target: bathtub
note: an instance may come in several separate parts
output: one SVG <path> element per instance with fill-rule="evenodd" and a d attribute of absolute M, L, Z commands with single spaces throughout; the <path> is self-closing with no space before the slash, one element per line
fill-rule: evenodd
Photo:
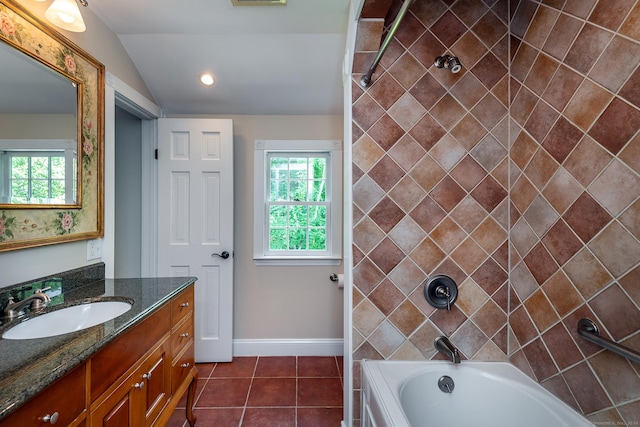
<path fill-rule="evenodd" d="M 362 366 L 361 418 L 363 427 L 460 427 L 464 426 L 493 427 L 594 427 L 589 421 L 509 363 L 465 361 L 455 365 L 450 362 L 438 361 L 374 361 L 364 360 Z"/>

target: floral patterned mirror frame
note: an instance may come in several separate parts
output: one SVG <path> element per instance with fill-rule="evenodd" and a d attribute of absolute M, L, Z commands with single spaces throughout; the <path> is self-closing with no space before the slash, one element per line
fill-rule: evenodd
<path fill-rule="evenodd" d="M 62 208 L 0 209 L 0 251 L 4 251 L 102 237 L 104 233 L 104 175 L 104 66 L 70 41 L 43 23 L 18 4 L 10 0 L 0 0 L 0 42 L 5 42 L 50 67 L 80 80 L 82 88 L 78 108 L 82 115 L 80 136 L 82 145 L 80 182 L 82 206 L 78 209 Z"/>

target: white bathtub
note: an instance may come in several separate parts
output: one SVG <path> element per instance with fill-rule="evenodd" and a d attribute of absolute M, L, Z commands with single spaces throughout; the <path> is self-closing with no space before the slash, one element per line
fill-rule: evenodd
<path fill-rule="evenodd" d="M 362 361 L 362 371 L 361 418 L 363 427 L 460 427 L 464 426 L 491 427 L 594 427 L 586 419 L 509 363 L 465 361 L 459 364 L 441 361 L 416 362 L 410 361 Z M 455 383 L 451 393 L 441 391 L 437 383 L 442 376 L 449 376 Z"/>

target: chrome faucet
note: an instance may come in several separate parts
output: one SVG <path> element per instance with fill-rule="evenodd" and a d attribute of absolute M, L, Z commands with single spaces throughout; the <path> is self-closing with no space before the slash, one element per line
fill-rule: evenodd
<path fill-rule="evenodd" d="M 460 358 L 458 349 L 452 344 L 448 338 L 444 336 L 439 336 L 434 341 L 434 346 L 437 351 L 442 353 L 447 356 L 450 361 L 455 364 L 460 363 Z"/>
<path fill-rule="evenodd" d="M 15 303 L 13 297 L 10 297 L 6 306 L 3 311 L 3 317 L 7 319 L 12 319 L 19 316 L 20 312 L 28 306 L 31 311 L 39 310 L 46 306 L 50 301 L 50 297 L 44 292 L 46 290 L 37 289 L 34 294 L 31 295 L 23 300 L 16 302 Z"/>

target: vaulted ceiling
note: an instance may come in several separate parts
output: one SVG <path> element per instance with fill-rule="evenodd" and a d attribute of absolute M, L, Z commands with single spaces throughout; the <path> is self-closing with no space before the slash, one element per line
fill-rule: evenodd
<path fill-rule="evenodd" d="M 91 0 L 89 6 L 117 35 L 158 103 L 167 114 L 230 114 L 285 115 L 306 114 L 310 115 L 343 114 L 342 65 L 345 48 L 349 0 L 288 0 L 287 6 L 232 6 L 231 0 Z M 204 70 L 213 73 L 217 82 L 211 87 L 204 87 L 197 79 Z"/>

